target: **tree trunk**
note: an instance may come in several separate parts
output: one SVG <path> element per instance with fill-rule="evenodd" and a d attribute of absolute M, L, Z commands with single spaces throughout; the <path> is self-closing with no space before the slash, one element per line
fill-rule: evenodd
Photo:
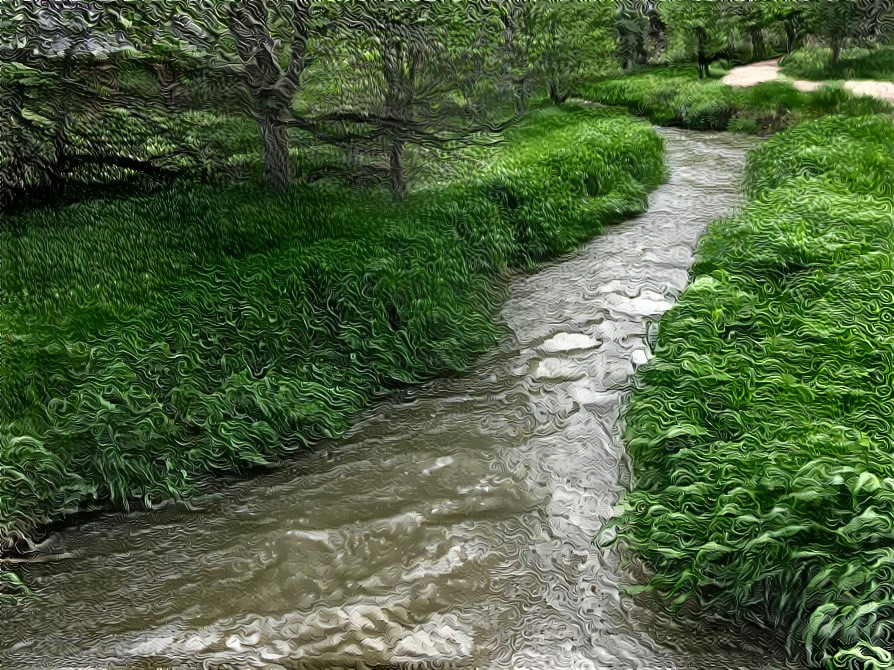
<path fill-rule="evenodd" d="M 549 93 L 550 99 L 554 104 L 558 105 L 563 103 L 567 100 L 568 96 L 567 94 L 560 93 L 554 82 L 551 81 L 549 85 Z"/>
<path fill-rule="evenodd" d="M 795 43 L 795 30 L 794 26 L 791 22 L 787 21 L 784 24 L 787 41 L 787 53 L 790 54 L 793 52 Z"/>
<path fill-rule="evenodd" d="M 837 38 L 833 40 L 832 49 L 832 66 L 834 67 L 838 65 L 840 56 L 841 46 L 841 40 Z"/>
<path fill-rule="evenodd" d="M 407 189 L 404 166 L 404 143 L 400 140 L 396 139 L 392 141 L 389 153 L 390 171 L 392 193 L 395 200 L 401 200 L 405 198 Z"/>
<path fill-rule="evenodd" d="M 253 100 L 253 111 L 258 124 L 264 151 L 265 181 L 272 189 L 283 190 L 290 184 L 292 176 L 288 130 L 282 120 L 293 116 L 290 107 L 302 73 L 307 65 L 304 52 L 307 40 L 308 28 L 306 20 L 307 2 L 296 3 L 296 12 L 292 22 L 293 40 L 288 69 L 284 73 L 280 64 L 282 54 L 277 41 L 270 34 L 267 0 L 243 0 L 237 3 L 228 3 L 228 27 L 243 65 L 242 75 Z"/>
<path fill-rule="evenodd" d="M 289 153 L 289 139 L 287 127 L 273 117 L 264 117 L 259 122 L 263 144 L 265 169 L 264 178 L 268 186 L 281 191 L 288 187 L 292 179 L 291 161 Z"/>
<path fill-rule="evenodd" d="M 701 27 L 696 28 L 697 48 L 698 79 L 702 79 L 706 77 L 708 68 L 706 64 L 707 58 L 705 50 L 705 44 L 707 40 L 707 35 L 705 29 Z"/>
<path fill-rule="evenodd" d="M 645 65 L 648 61 L 648 55 L 645 44 L 644 37 L 637 42 L 634 60 L 635 65 Z"/>

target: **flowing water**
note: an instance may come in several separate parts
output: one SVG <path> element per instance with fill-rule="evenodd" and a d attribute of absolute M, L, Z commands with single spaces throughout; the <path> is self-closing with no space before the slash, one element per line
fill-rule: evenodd
<path fill-rule="evenodd" d="M 755 142 L 745 137 L 664 130 L 673 178 L 652 195 L 648 213 L 612 228 L 562 262 L 514 281 L 502 314 L 510 329 L 500 348 L 470 376 L 434 383 L 402 400 L 379 405 L 347 438 L 324 445 L 279 472 L 232 485 L 194 502 L 148 513 L 106 516 L 60 533 L 51 540 L 56 560 L 32 564 L 25 571 L 43 591 L 45 603 L 5 613 L 0 630 L 0 667 L 6 668 L 613 668 L 769 669 L 786 666 L 779 648 L 759 634 L 669 615 L 649 599 L 621 597 L 622 584 L 635 582 L 616 550 L 599 550 L 592 542 L 621 495 L 625 458 L 619 439 L 618 415 L 635 368 L 649 358 L 646 333 L 687 284 L 694 245 L 707 224 L 737 205 L 744 154 Z"/>

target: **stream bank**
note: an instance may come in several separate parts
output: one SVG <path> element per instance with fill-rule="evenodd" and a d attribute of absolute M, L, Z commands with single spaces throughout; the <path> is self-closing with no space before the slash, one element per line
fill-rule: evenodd
<path fill-rule="evenodd" d="M 621 597 L 622 585 L 635 581 L 618 552 L 598 550 L 592 543 L 623 490 L 618 474 L 625 466 L 617 419 L 635 368 L 649 359 L 646 334 L 686 286 L 694 247 L 705 226 L 737 205 L 745 154 L 757 141 L 751 137 L 664 129 L 672 178 L 652 194 L 647 213 L 611 228 L 568 258 L 514 281 L 501 315 L 510 329 L 499 350 L 480 363 L 472 375 L 430 384 L 401 403 L 382 403 L 344 439 L 297 459 L 293 466 L 167 510 L 129 515 L 110 515 L 55 535 L 50 549 L 66 557 L 25 567 L 29 582 L 41 588 L 45 603 L 11 610 L 0 631 L 0 662 L 12 668 L 168 667 L 243 668 L 441 667 L 448 668 L 776 669 L 787 666 L 782 651 L 755 631 L 737 631 L 696 618 L 675 619 L 646 600 Z"/>

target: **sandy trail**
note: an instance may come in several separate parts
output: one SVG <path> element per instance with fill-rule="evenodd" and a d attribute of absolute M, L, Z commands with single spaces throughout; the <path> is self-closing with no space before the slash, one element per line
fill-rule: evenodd
<path fill-rule="evenodd" d="M 772 59 L 734 68 L 722 79 L 722 83 L 735 87 L 750 87 L 764 82 L 776 80 L 789 82 L 797 89 L 801 91 L 812 91 L 829 82 L 822 82 L 803 80 L 794 80 L 782 74 L 778 59 Z M 894 104 L 894 83 L 881 81 L 867 80 L 850 80 L 844 82 L 844 88 L 856 95 L 870 96 Z"/>

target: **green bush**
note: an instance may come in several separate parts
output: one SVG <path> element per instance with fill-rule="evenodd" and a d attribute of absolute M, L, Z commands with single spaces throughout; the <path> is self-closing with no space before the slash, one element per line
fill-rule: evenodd
<path fill-rule="evenodd" d="M 582 94 L 589 99 L 608 105 L 625 107 L 634 114 L 642 115 L 658 125 L 673 126 L 701 130 L 725 130 L 735 111 L 733 89 L 714 79 L 697 80 L 694 68 L 653 68 L 639 74 L 596 83 L 583 90 Z"/>
<path fill-rule="evenodd" d="M 894 47 L 882 47 L 874 49 L 849 49 L 843 51 L 836 66 L 831 65 L 831 49 L 811 47 L 797 50 L 782 59 L 780 63 L 784 74 L 796 79 L 819 80 L 860 79 L 885 80 L 894 80 Z"/>
<path fill-rule="evenodd" d="M 504 148 L 477 152 L 461 177 L 447 187 L 422 190 L 395 204 L 384 191 L 357 192 L 322 182 L 275 195 L 248 184 L 231 188 L 190 184 L 127 195 L 113 193 L 3 217 L 0 234 L 0 547 L 9 548 L 20 536 L 75 510 L 186 495 L 200 474 L 264 465 L 321 437 L 338 436 L 370 401 L 396 387 L 464 369 L 494 340 L 497 330 L 491 317 L 500 300 L 499 276 L 571 249 L 606 225 L 645 208 L 647 194 L 664 176 L 662 141 L 646 124 L 614 113 L 568 106 L 533 112 L 504 137 Z"/>
<path fill-rule="evenodd" d="M 651 585 L 681 603 L 692 601 L 709 611 L 787 631 L 792 652 L 804 654 L 812 666 L 890 669 L 894 638 L 894 224 L 890 175 L 894 167 L 894 125 L 887 117 L 828 117 L 804 122 L 772 138 L 748 160 L 746 187 L 752 200 L 738 216 L 713 223 L 699 245 L 693 284 L 662 320 L 653 361 L 641 370 L 642 386 L 626 412 L 628 446 L 635 463 L 635 490 L 626 497 L 618 536 L 649 561 L 657 573 Z"/>
<path fill-rule="evenodd" d="M 889 112 L 893 109 L 888 103 L 868 97 L 856 97 L 841 88 L 824 88 L 811 92 L 800 92 L 784 81 L 771 81 L 747 88 L 734 88 L 723 84 L 717 79 L 698 80 L 693 68 L 652 68 L 636 75 L 594 83 L 581 92 L 588 99 L 607 105 L 622 107 L 659 125 L 699 130 L 730 130 L 753 133 L 789 127 L 801 119 L 830 114 L 858 115 Z"/>

